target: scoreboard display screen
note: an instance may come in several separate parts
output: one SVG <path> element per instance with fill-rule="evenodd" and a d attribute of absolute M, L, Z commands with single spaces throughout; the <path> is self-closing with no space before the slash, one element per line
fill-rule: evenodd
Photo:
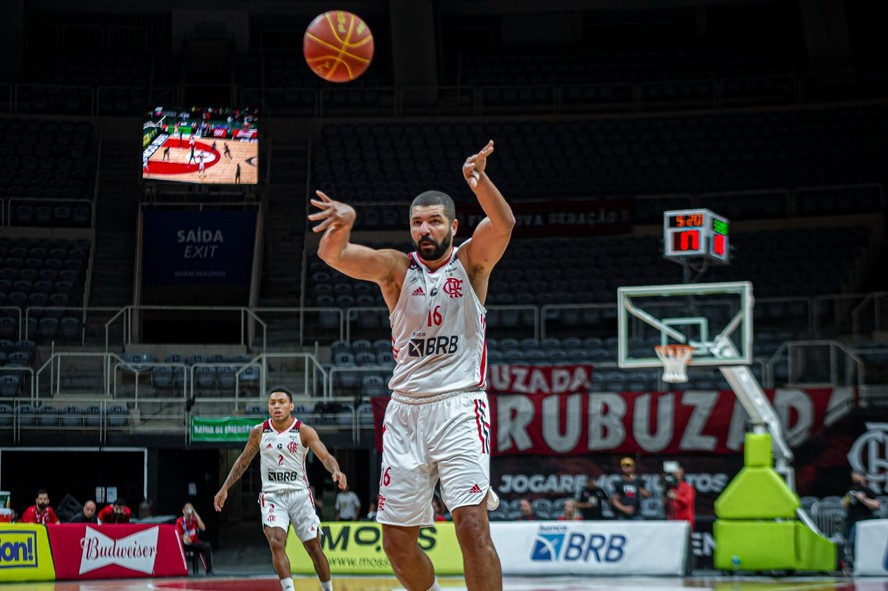
<path fill-rule="evenodd" d="M 664 212 L 664 257 L 675 260 L 691 257 L 704 258 L 723 263 L 729 263 L 729 223 L 727 219 L 716 214 L 707 209 L 693 209 L 689 210 L 676 210 Z"/>

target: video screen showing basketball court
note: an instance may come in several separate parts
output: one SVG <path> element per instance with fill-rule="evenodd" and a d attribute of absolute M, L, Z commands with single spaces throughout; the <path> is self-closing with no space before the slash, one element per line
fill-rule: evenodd
<path fill-rule="evenodd" d="M 251 108 L 191 108 L 157 107 L 145 115 L 143 130 L 142 179 L 204 184 L 258 184 L 258 155 L 259 143 L 258 110 Z"/>

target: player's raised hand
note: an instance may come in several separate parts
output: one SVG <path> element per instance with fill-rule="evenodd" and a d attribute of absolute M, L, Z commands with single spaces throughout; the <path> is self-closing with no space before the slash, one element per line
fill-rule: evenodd
<path fill-rule="evenodd" d="M 326 231 L 329 227 L 345 227 L 350 228 L 353 224 L 356 217 L 355 210 L 350 206 L 344 203 L 333 200 L 323 192 L 318 190 L 316 194 L 318 198 L 310 200 L 311 205 L 321 210 L 311 214 L 307 218 L 313 222 L 320 222 L 312 228 L 314 232 L 318 233 Z"/>
<path fill-rule="evenodd" d="M 463 174 L 470 187 L 474 189 L 477 186 L 480 175 L 484 173 L 488 156 L 494 152 L 494 144 L 493 140 L 489 140 L 488 142 L 479 152 L 468 157 L 462 167 Z"/>

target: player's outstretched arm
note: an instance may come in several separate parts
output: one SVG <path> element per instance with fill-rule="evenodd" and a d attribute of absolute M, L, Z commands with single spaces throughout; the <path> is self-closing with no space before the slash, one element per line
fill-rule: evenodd
<path fill-rule="evenodd" d="M 350 235 L 356 216 L 355 210 L 349 205 L 334 200 L 321 191 L 316 191 L 317 198 L 311 200 L 311 205 L 319 210 L 308 216 L 309 221 L 318 222 L 312 229 L 317 233 L 323 232 L 318 251 L 318 256 L 331 267 L 355 279 L 373 281 L 379 284 L 385 289 L 387 285 L 397 283 L 396 277 L 401 277 L 406 269 L 407 261 L 406 255 L 395 250 L 383 249 L 378 250 L 349 242 Z"/>
<path fill-rule="evenodd" d="M 214 498 L 214 507 L 217 512 L 222 510 L 228 495 L 228 491 L 233 484 L 245 473 L 252 460 L 259 451 L 261 438 L 262 426 L 261 424 L 252 428 L 246 446 L 232 467 L 225 481 L 220 489 L 216 494 Z"/>
<path fill-rule="evenodd" d="M 347 485 L 347 477 L 340 469 L 338 462 L 335 458 L 328 450 L 314 429 L 304 424 L 300 428 L 300 436 L 303 444 L 311 450 L 322 464 L 331 474 L 334 481 L 340 489 L 344 489 Z"/>
<path fill-rule="evenodd" d="M 502 256 L 509 242 L 515 222 L 515 217 L 509 205 L 501 193 L 486 173 L 487 160 L 494 150 L 494 143 L 491 139 L 479 152 L 468 157 L 462 167 L 463 176 L 476 196 L 486 216 L 476 228 L 471 239 L 464 247 L 467 251 L 465 263 L 471 275 L 477 277 L 479 273 L 483 276 L 489 275 L 490 271 Z"/>

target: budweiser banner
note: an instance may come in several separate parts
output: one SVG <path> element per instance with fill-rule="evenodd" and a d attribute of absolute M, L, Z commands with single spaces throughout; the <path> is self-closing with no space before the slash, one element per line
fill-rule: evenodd
<path fill-rule="evenodd" d="M 630 231 L 632 218 L 632 203 L 631 199 L 596 200 L 557 200 L 514 202 L 511 206 L 516 220 L 513 236 L 578 235 L 624 233 Z M 463 234 L 468 235 L 486 217 L 478 203 L 459 203 L 457 212 L 459 221 Z"/>
<path fill-rule="evenodd" d="M 527 387 L 531 394 L 491 394 L 493 455 L 672 454 L 732 454 L 741 451 L 749 417 L 731 390 L 717 391 L 590 393 L 584 392 L 538 395 L 539 387 Z M 855 389 L 849 387 L 811 389 L 781 389 L 765 391 L 782 423 L 786 441 L 795 447 L 848 413 Z M 373 398 L 377 440 L 377 447 L 381 450 L 381 425 L 387 398 Z"/>
<path fill-rule="evenodd" d="M 173 525 L 143 525 L 139 524 L 109 525 L 63 524 L 47 528 L 54 559 L 57 579 L 89 579 L 158 576 L 185 576 L 187 572 L 181 540 Z"/>

